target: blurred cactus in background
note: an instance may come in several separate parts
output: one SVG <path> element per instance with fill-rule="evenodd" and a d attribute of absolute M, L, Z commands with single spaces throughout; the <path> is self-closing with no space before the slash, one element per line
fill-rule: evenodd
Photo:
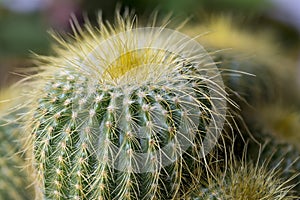
<path fill-rule="evenodd" d="M 271 33 L 257 30 L 253 31 L 242 28 L 242 23 L 230 16 L 222 15 L 208 18 L 202 24 L 185 29 L 184 32 L 190 35 L 195 35 L 203 34 L 196 38 L 206 48 L 211 51 L 213 56 L 221 69 L 227 69 L 227 73 L 224 73 L 224 80 L 229 88 L 236 92 L 242 98 L 252 105 L 255 103 L 269 103 L 274 100 L 278 102 L 284 98 L 287 100 L 291 97 L 299 98 L 299 94 L 284 88 L 292 86 L 297 90 L 297 73 L 293 63 L 282 54 L 280 49 Z M 236 76 L 226 75 L 232 71 L 241 71 L 245 73 Z M 296 99 L 290 99 L 296 102 Z"/>
<path fill-rule="evenodd" d="M 10 98 L 15 98 L 16 93 L 8 90 L 1 93 L 0 102 L 0 168 L 0 199 L 7 200 L 28 200 L 33 199 L 35 194 L 35 190 L 33 182 L 33 172 L 28 168 L 29 164 L 26 159 L 27 159 L 23 151 L 23 147 L 21 139 L 23 135 L 23 131 L 20 125 L 16 120 L 19 116 L 14 112 L 11 113 L 11 110 L 15 104 L 12 99 L 8 102 L 1 102 L 1 100 L 6 100 Z"/>

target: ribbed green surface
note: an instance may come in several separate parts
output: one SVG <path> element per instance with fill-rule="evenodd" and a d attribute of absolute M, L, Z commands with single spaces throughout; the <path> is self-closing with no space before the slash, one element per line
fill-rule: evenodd
<path fill-rule="evenodd" d="M 17 124 L 13 123 L 8 124 L 2 120 L 0 122 L 0 200 L 29 200 L 33 199 L 33 194 L 32 181 L 29 176 L 28 171 L 24 168 L 26 164 L 25 162 L 25 158 L 19 154 L 22 147 L 19 140 L 21 139 L 20 133 L 20 129 Z"/>
<path fill-rule="evenodd" d="M 200 79 L 195 80 L 191 79 L 183 84 L 179 81 L 176 85 L 146 85 L 131 89 L 113 86 L 104 86 L 100 84 L 91 85 L 86 79 L 72 72 L 68 72 L 64 75 L 56 75 L 55 81 L 49 83 L 45 89 L 45 97 L 39 99 L 39 107 L 35 114 L 35 128 L 33 132 L 35 137 L 34 150 L 37 172 L 43 185 L 46 199 L 172 199 L 195 178 L 200 177 L 201 163 L 199 150 L 201 141 L 201 135 L 205 135 L 205 125 L 209 120 L 210 102 L 204 94 L 208 93 Z M 183 146 L 179 145 L 179 140 L 186 142 Z M 184 145 L 191 146 L 184 152 Z M 191 140 L 187 138 L 187 134 L 191 134 Z M 171 162 L 167 163 L 168 158 Z"/>

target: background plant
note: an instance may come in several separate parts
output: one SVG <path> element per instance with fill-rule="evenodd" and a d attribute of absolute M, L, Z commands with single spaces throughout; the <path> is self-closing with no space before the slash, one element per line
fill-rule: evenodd
<path fill-rule="evenodd" d="M 29 200 L 33 198 L 35 194 L 32 174 L 32 170 L 28 167 L 27 158 L 23 150 L 23 146 L 21 142 L 21 139 L 23 135 L 23 131 L 22 127 L 17 119 L 20 117 L 17 112 L 11 112 L 14 110 L 13 108 L 17 103 L 12 100 L 15 96 L 15 90 L 14 92 L 7 89 L 5 92 L 1 91 L 0 102 L 0 169 L 0 199 L 7 200 Z"/>

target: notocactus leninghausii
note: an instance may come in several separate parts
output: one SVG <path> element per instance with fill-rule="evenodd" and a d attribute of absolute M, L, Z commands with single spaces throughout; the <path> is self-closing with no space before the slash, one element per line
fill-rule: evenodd
<path fill-rule="evenodd" d="M 205 156 L 210 152 L 203 150 L 204 146 L 211 150 L 217 141 L 217 136 L 222 130 L 222 125 L 226 117 L 226 108 L 227 98 L 219 75 L 213 68 L 214 64 L 203 50 L 190 39 L 164 28 L 152 29 L 137 29 L 137 24 L 127 17 L 123 18 L 117 15 L 117 24 L 114 28 L 100 24 L 99 30 L 87 25 L 86 30 L 79 29 L 75 34 L 76 38 L 73 43 L 58 39 L 62 47 L 56 49 L 57 55 L 53 57 L 40 57 L 40 65 L 44 70 L 31 78 L 36 81 L 29 82 L 33 92 L 29 94 L 30 103 L 26 104 L 30 111 L 25 117 L 30 120 L 27 127 L 34 148 L 34 163 L 40 185 L 46 199 L 176 199 L 191 183 L 200 178 L 202 170 L 205 166 Z M 205 143 L 208 136 L 210 142 Z"/>

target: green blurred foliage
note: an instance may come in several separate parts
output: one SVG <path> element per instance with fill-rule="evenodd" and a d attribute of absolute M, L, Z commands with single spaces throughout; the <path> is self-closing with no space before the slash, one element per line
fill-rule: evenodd
<path fill-rule="evenodd" d="M 198 14 L 198 13 L 203 11 L 208 12 L 228 12 L 228 11 L 237 13 L 241 12 L 245 12 L 250 13 L 260 12 L 266 8 L 267 4 L 267 0 L 183 0 L 128 0 L 124 0 L 123 3 L 132 7 L 139 11 L 145 11 L 152 10 L 158 8 L 166 12 L 172 12 L 176 15 L 186 15 L 186 16 Z"/>
<path fill-rule="evenodd" d="M 47 28 L 44 24 L 43 20 L 40 15 L 36 14 L 19 14 L 8 13 L 0 15 L 0 59 L 12 56 L 28 56 L 31 51 L 38 53 L 46 53 L 49 46 L 49 38 L 46 32 Z"/>

